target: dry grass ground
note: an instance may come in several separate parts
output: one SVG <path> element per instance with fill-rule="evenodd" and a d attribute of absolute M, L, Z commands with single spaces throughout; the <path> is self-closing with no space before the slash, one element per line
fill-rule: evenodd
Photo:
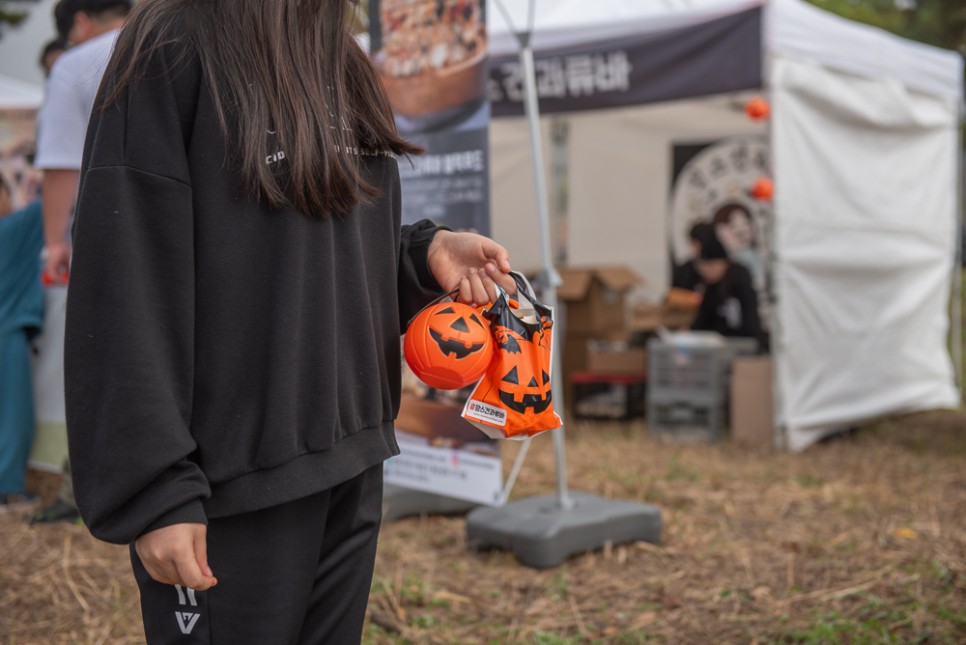
<path fill-rule="evenodd" d="M 383 528 L 365 638 L 366 643 L 527 643 L 965 643 L 966 632 L 966 413 L 931 413 L 890 421 L 797 455 L 756 453 L 730 445 L 672 445 L 651 438 L 643 425 L 571 423 L 567 442 L 570 483 L 573 490 L 659 505 L 665 525 L 663 545 L 627 544 L 572 558 L 558 568 L 539 571 L 523 567 L 507 552 L 473 552 L 466 546 L 464 521 L 458 517 L 416 517 L 396 521 Z M 24 645 L 142 643 L 136 588 L 129 575 L 126 550 L 94 541 L 80 525 L 28 527 L 17 515 L 0 516 L 0 643 Z M 537 438 L 513 496 L 554 494 L 555 476 L 550 438 Z M 49 499 L 57 483 L 52 477 L 33 474 L 32 481 Z M 509 465 L 517 447 L 508 445 L 503 456 Z"/>

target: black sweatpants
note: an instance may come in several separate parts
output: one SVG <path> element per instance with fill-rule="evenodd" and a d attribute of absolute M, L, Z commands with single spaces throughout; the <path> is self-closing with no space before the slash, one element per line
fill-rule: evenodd
<path fill-rule="evenodd" d="M 372 577 L 382 505 L 383 472 L 381 464 L 328 491 L 260 511 L 210 520 L 207 534 L 209 564 L 219 583 L 205 593 L 159 583 L 150 578 L 132 546 L 132 563 L 140 594 L 147 644 L 264 645 L 347 645 L 360 643 Z"/>

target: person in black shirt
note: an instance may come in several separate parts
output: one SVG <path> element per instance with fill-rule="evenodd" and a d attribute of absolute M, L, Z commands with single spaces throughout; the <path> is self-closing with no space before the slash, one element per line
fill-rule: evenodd
<path fill-rule="evenodd" d="M 138 3 L 116 44 L 88 129 L 75 220 L 65 342 L 65 379 L 68 433 L 78 507 L 91 533 L 108 542 L 129 544 L 148 644 L 202 642 L 218 645 L 359 643 L 366 611 L 381 517 L 383 461 L 399 453 L 394 431 L 401 390 L 400 336 L 406 321 L 443 292 L 468 305 L 494 299 L 498 286 L 514 291 L 508 252 L 481 235 L 449 231 L 426 220 L 403 226 L 399 165 L 422 150 L 399 137 L 383 84 L 350 30 L 354 0 L 153 0 Z"/>
<path fill-rule="evenodd" d="M 697 268 L 705 285 L 704 295 L 696 317 L 691 326 L 692 330 L 713 331 L 727 337 L 745 337 L 757 339 L 763 349 L 765 342 L 758 312 L 757 296 L 749 271 L 739 263 L 733 262 L 712 228 L 704 231 Z"/>

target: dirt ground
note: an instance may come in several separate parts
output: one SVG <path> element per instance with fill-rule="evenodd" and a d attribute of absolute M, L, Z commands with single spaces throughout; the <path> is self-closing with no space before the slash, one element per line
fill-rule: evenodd
<path fill-rule="evenodd" d="M 391 522 L 383 528 L 364 642 L 369 643 L 498 644 L 651 643 L 966 643 L 966 412 L 920 414 L 878 424 L 795 455 L 748 451 L 725 441 L 715 445 L 675 445 L 650 437 L 644 424 L 594 424 L 573 421 L 568 428 L 567 461 L 571 490 L 657 505 L 664 524 L 662 545 L 633 542 L 574 557 L 548 571 L 526 568 L 505 551 L 475 552 L 467 547 L 463 517 L 414 517 Z M 137 590 L 129 574 L 126 549 L 95 542 L 80 525 L 28 526 L 20 516 L 0 514 L 0 643 L 25 645 L 141 643 Z M 554 494 L 556 478 L 550 437 L 535 439 L 513 497 Z M 49 499 L 56 491 L 56 477 L 32 473 L 31 482 Z M 513 443 L 503 450 L 507 470 L 517 449 Z"/>

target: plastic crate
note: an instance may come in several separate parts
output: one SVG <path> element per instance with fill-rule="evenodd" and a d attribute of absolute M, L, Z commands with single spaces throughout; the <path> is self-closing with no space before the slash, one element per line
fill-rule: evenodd
<path fill-rule="evenodd" d="M 728 371 L 733 355 L 729 346 L 680 345 L 672 343 L 666 343 L 658 339 L 652 339 L 648 344 L 648 360 L 649 394 L 661 400 L 674 399 L 691 399 L 696 396 L 703 400 L 723 398 L 726 393 Z"/>
<path fill-rule="evenodd" d="M 645 416 L 646 378 L 643 374 L 634 375 L 620 374 L 605 374 L 590 372 L 576 372 L 571 375 L 572 397 L 572 411 L 575 418 L 580 419 L 607 420 L 626 420 Z"/>
<path fill-rule="evenodd" d="M 656 401 L 650 399 L 647 406 L 647 416 L 649 429 L 669 439 L 685 443 L 706 443 L 718 441 L 722 434 L 725 411 L 724 401 L 699 403 L 683 401 Z"/>

